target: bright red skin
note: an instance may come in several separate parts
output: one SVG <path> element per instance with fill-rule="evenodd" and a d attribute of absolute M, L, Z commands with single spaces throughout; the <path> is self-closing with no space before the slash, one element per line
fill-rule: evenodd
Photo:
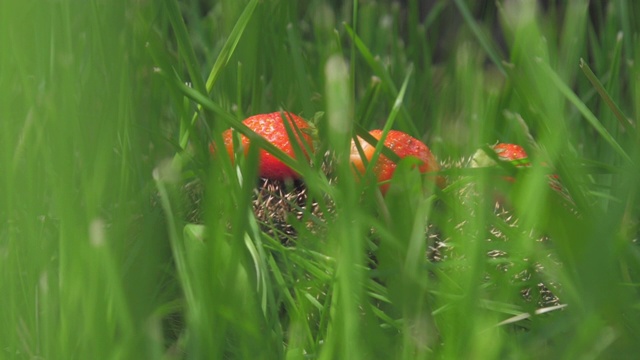
<path fill-rule="evenodd" d="M 530 166 L 527 153 L 525 151 L 520 145 L 504 143 L 500 143 L 492 147 L 501 160 L 504 161 L 515 162 L 514 165 L 518 167 L 526 166 Z"/>
<path fill-rule="evenodd" d="M 272 113 L 255 115 L 244 120 L 243 123 L 252 130 L 280 149 L 286 154 L 294 158 L 296 157 L 280 111 Z M 301 176 L 279 160 L 274 156 L 261 148 L 259 155 L 259 176 L 263 178 L 278 180 L 293 179 L 297 179 Z M 298 116 L 290 113 L 284 113 L 289 123 L 289 127 L 296 134 L 296 127 L 301 131 L 302 137 L 312 151 L 313 149 L 313 141 L 311 136 L 303 131 L 309 127 L 307 122 Z M 228 153 L 232 159 L 234 155 L 233 138 L 234 129 L 228 129 L 222 133 L 225 146 Z M 241 137 L 245 155 L 248 153 L 250 142 L 248 138 L 243 135 Z M 305 149 L 299 137 L 297 142 L 303 150 Z"/>
<path fill-rule="evenodd" d="M 520 146 L 515 144 L 500 143 L 492 147 L 501 160 L 506 161 L 513 162 L 516 167 L 527 167 L 532 166 L 524 149 Z M 562 186 L 559 180 L 559 176 L 555 174 L 548 175 L 550 188 L 562 192 Z M 514 181 L 513 177 L 505 177 L 509 181 Z"/>
<path fill-rule="evenodd" d="M 524 149 L 520 146 L 515 144 L 504 143 L 500 143 L 492 147 L 493 148 L 500 160 L 510 162 L 517 167 L 528 167 L 531 165 L 528 158 L 528 155 Z M 515 180 L 513 177 L 507 176 L 503 178 L 510 182 L 514 182 Z"/>
<path fill-rule="evenodd" d="M 439 171 L 440 168 L 438 163 L 428 147 L 419 140 L 401 131 L 391 130 L 385 139 L 384 145 L 394 151 L 400 158 L 411 157 L 417 158 L 422 163 L 419 167 L 419 171 L 422 173 L 434 171 Z M 381 154 L 373 170 L 377 177 L 378 182 L 386 181 L 391 179 L 395 171 L 397 164 L 385 156 Z M 352 143 L 350 158 L 353 166 L 361 173 L 365 173 L 365 166 L 356 146 Z M 368 161 L 370 161 L 375 151 L 375 147 L 363 140 L 359 139 L 364 154 Z M 369 132 L 373 137 L 379 140 L 383 134 L 382 130 L 373 130 Z M 382 184 L 380 188 L 383 194 L 388 190 L 389 184 Z M 443 179 L 439 177 L 437 179 L 438 185 L 443 185 Z"/>

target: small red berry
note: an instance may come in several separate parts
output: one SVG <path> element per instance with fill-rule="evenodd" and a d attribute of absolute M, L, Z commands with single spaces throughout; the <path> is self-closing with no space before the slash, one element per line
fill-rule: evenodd
<path fill-rule="evenodd" d="M 248 118 L 243 121 L 245 125 L 274 145 L 291 157 L 296 157 L 280 111 L 272 113 L 255 115 Z M 291 179 L 298 179 L 300 175 L 283 163 L 270 153 L 261 148 L 259 156 L 259 176 L 263 178 L 278 180 Z M 298 116 L 290 113 L 284 113 L 289 123 L 288 124 L 296 135 L 299 146 L 304 150 L 306 146 L 303 146 L 302 141 L 297 134 L 296 128 L 299 129 L 303 139 L 311 150 L 313 150 L 313 141 L 311 136 L 303 131 L 310 127 L 308 123 Z M 226 150 L 233 160 L 234 150 L 233 143 L 234 129 L 228 129 L 222 134 Z M 241 144 L 244 148 L 244 153 L 247 154 L 250 145 L 250 141 L 246 136 L 241 136 Z M 214 144 L 210 144 L 210 148 L 211 152 L 215 152 Z"/>
<path fill-rule="evenodd" d="M 499 143 L 492 147 L 501 161 L 506 161 L 510 162 L 517 167 L 530 167 L 531 163 L 525 150 L 520 145 L 505 143 Z M 479 149 L 474 155 L 472 159 L 472 167 L 483 167 L 496 165 L 495 161 L 485 154 L 484 149 Z M 558 192 L 565 192 L 564 188 L 561 183 L 557 174 L 548 174 L 549 186 L 554 190 Z M 505 180 L 512 182 L 516 179 L 512 177 L 505 177 Z M 547 163 L 541 163 L 542 166 L 548 167 Z"/>
<path fill-rule="evenodd" d="M 526 152 L 521 146 L 514 144 L 503 143 L 499 143 L 493 147 L 493 149 L 502 161 L 506 161 L 510 162 L 517 167 L 527 167 L 531 165 Z"/>
<path fill-rule="evenodd" d="M 492 148 L 501 161 L 511 162 L 515 167 L 529 167 L 531 164 L 525 151 L 521 146 L 514 144 L 500 143 L 492 147 Z M 473 155 L 471 167 L 484 167 L 496 165 L 495 161 L 485 153 L 484 149 L 480 149 Z"/>
<path fill-rule="evenodd" d="M 393 151 L 401 158 L 410 157 L 414 157 L 421 161 L 419 168 L 421 173 L 439 171 L 440 168 L 438 163 L 428 147 L 419 140 L 401 131 L 391 130 L 387 135 L 384 141 L 384 145 Z M 373 170 L 379 183 L 391 179 L 396 168 L 397 164 L 385 156 L 381 154 Z M 351 163 L 358 172 L 365 173 L 365 165 L 354 142 L 352 142 L 350 157 Z M 358 139 L 364 155 L 369 162 L 372 159 L 375 149 L 372 145 L 360 138 Z M 379 140 L 384 132 L 381 130 L 373 130 L 369 132 L 373 137 Z M 387 191 L 389 184 L 384 184 L 380 186 L 383 194 Z M 439 186 L 443 185 L 444 181 L 440 176 L 436 180 Z"/>

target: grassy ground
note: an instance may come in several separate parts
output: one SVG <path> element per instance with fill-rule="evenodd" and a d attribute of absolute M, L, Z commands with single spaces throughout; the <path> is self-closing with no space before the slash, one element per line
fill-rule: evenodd
<path fill-rule="evenodd" d="M 640 151 L 636 122 L 640 114 L 639 28 L 640 8 L 636 2 L 619 0 L 588 6 L 589 1 L 551 2 L 543 9 L 526 2 L 421 1 L 389 2 L 187 0 L 137 1 L 1 1 L 0 6 L 0 189 L 0 324 L 0 358 L 74 359 L 105 358 L 301 358 L 340 359 L 403 358 L 483 359 L 500 358 L 633 358 L 640 349 L 640 253 L 638 246 Z M 226 158 L 212 159 L 207 145 L 246 116 L 282 109 L 317 120 L 320 150 L 312 164 L 292 163 L 304 176 L 308 202 L 290 222 L 297 234 L 283 243 L 277 227 L 260 224 L 252 212 L 257 156 L 252 151 L 236 170 Z M 403 130 L 425 141 L 447 166 L 448 188 L 437 190 L 406 165 L 385 196 L 353 179 L 347 160 L 350 137 L 356 130 L 387 127 Z M 471 171 L 454 164 L 496 141 L 522 143 L 535 165 L 525 170 Z M 184 184 L 196 181 L 204 186 L 198 194 L 202 224 L 194 224 Z M 546 184 L 550 169 L 558 175 L 572 200 L 558 194 Z M 325 149 L 333 150 L 335 169 L 330 178 L 320 170 Z M 517 178 L 513 184 L 500 179 L 509 171 Z"/>

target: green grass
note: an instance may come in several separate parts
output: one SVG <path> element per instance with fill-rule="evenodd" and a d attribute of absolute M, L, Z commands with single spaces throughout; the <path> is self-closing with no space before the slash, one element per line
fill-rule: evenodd
<path fill-rule="evenodd" d="M 278 1 L 62 1 L 0 2 L 0 290 L 0 359 L 108 359 L 258 358 L 317 359 L 426 358 L 452 359 L 555 358 L 633 358 L 640 349 L 640 263 L 639 234 L 640 134 L 636 128 L 640 112 L 639 31 L 640 7 L 634 1 L 611 1 L 601 6 L 578 0 L 541 11 L 528 2 L 502 1 L 483 9 L 472 1 L 436 1 L 427 13 L 421 1 L 394 2 Z M 208 144 L 230 126 L 252 137 L 240 121 L 251 114 L 287 110 L 316 121 L 319 139 L 311 164 L 276 154 L 302 174 L 309 197 L 300 219 L 290 219 L 298 234 L 284 245 L 276 229 L 264 229 L 252 212 L 258 154 L 255 148 L 234 167 L 227 157 L 211 157 Z M 523 144 L 535 164 L 529 169 L 443 169 L 450 186 L 439 190 L 403 161 L 387 195 L 353 177 L 348 161 L 351 137 L 375 128 L 403 130 L 426 142 L 440 160 L 452 163 L 498 141 Z M 190 223 L 184 185 L 192 180 L 202 183 L 203 224 Z M 551 307 L 539 301 L 538 283 L 547 285 L 565 306 Z M 550 169 L 559 176 L 572 200 L 559 196 L 546 184 Z M 440 262 L 427 259 L 434 235 L 448 244 Z M 324 174 L 321 165 L 326 150 L 332 151 L 333 174 Z M 506 201 L 507 215 L 494 211 L 496 195 Z M 507 173 L 515 177 L 514 183 L 498 180 Z"/>

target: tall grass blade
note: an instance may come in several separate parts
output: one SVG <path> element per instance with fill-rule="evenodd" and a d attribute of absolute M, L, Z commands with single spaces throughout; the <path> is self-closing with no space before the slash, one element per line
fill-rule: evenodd
<path fill-rule="evenodd" d="M 499 71 L 506 76 L 506 72 L 502 63 L 502 58 L 497 51 L 497 47 L 493 44 L 491 39 L 484 33 L 471 13 L 465 0 L 454 0 L 454 2 L 458 8 L 466 23 L 474 34 L 481 45 Z"/>
<path fill-rule="evenodd" d="M 629 156 L 617 141 L 613 137 L 594 115 L 578 97 L 558 76 L 549 66 L 545 61 L 538 61 L 538 67 L 541 71 L 574 106 L 580 111 L 587 121 L 610 146 L 624 159 L 629 162 L 631 162 L 631 158 Z"/>
<path fill-rule="evenodd" d="M 385 88 L 395 100 L 398 96 L 398 90 L 393 81 L 389 73 L 378 59 L 375 58 L 371 52 L 354 31 L 352 28 L 345 24 L 345 27 L 349 35 L 360 53 L 376 75 L 380 78 Z M 400 110 L 401 110 L 402 115 L 399 119 L 399 128 L 407 131 L 415 135 L 419 133 L 414 123 L 410 120 L 411 118 L 407 111 L 403 106 Z"/>
<path fill-rule="evenodd" d="M 391 111 L 388 117 L 382 130 L 382 134 L 380 138 L 375 145 L 375 150 L 373 155 L 370 160 L 366 170 L 368 172 L 373 171 L 374 164 L 376 164 L 381 153 L 383 148 L 385 148 L 384 142 L 389 132 L 392 128 L 395 120 L 399 112 L 402 107 L 404 97 L 413 69 L 411 66 L 407 71 L 407 74 L 398 95 L 395 100 Z"/>
<path fill-rule="evenodd" d="M 179 47 L 180 54 L 185 62 L 185 65 L 191 81 L 195 89 L 204 93 L 206 88 L 204 80 L 201 73 L 200 66 L 195 54 L 192 43 L 177 0 L 164 0 L 164 5 L 167 11 L 168 16 L 175 33 Z"/>
<path fill-rule="evenodd" d="M 250 21 L 259 2 L 259 0 L 251 0 L 247 5 L 235 24 L 231 32 L 228 36 L 207 78 L 206 83 L 206 94 L 210 93 L 217 80 L 225 66 L 227 65 L 233 54 L 246 28 Z"/>
<path fill-rule="evenodd" d="M 195 89 L 203 94 L 209 94 L 211 91 L 221 71 L 228 63 L 235 50 L 246 27 L 249 22 L 258 3 L 258 0 L 254 0 L 250 1 L 238 20 L 232 31 L 229 35 L 209 74 L 205 83 L 200 72 L 200 67 L 195 57 L 195 53 L 187 32 L 177 1 L 173 0 L 165 0 L 171 22 L 174 28 L 178 41 L 181 46 L 181 52 L 184 58 Z M 190 133 L 197 120 L 200 107 L 199 105 L 190 122 L 185 126 L 181 128 L 180 141 L 181 148 L 185 149 L 190 138 Z"/>
<path fill-rule="evenodd" d="M 613 113 L 616 117 L 620 125 L 626 130 L 635 133 L 635 125 L 632 120 L 625 116 L 622 111 L 613 100 L 597 77 L 592 71 L 586 62 L 581 57 L 580 62 L 580 67 L 588 79 Z"/>

